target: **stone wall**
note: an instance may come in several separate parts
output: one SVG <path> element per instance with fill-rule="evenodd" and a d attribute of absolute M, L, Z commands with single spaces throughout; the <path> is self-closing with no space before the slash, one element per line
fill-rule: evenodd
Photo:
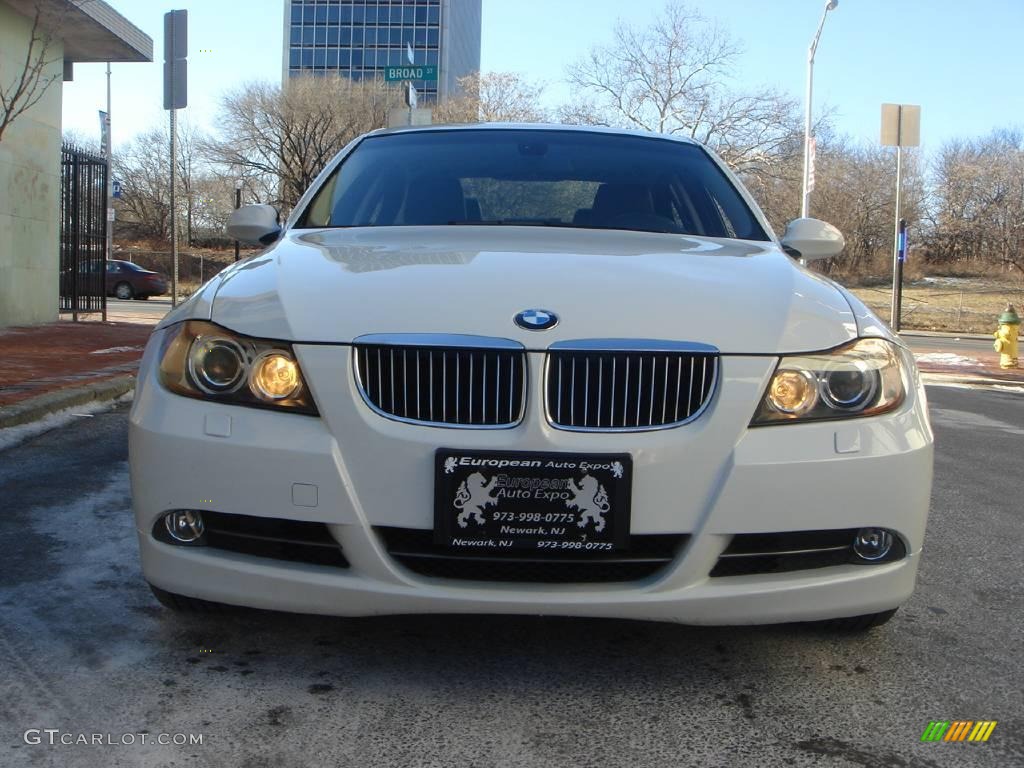
<path fill-rule="evenodd" d="M 11 125 L 0 139 L 0 327 L 41 323 L 57 319 L 58 295 L 61 117 L 63 51 L 60 41 L 55 41 L 47 52 L 48 64 L 46 76 L 56 75 L 56 79 L 39 102 Z M 21 70 L 31 34 L 31 20 L 15 12 L 0 0 L 0 81 L 7 85 Z"/>

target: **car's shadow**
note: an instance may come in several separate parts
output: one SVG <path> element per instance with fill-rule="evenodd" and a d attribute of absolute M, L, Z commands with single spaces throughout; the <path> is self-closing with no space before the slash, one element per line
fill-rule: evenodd
<path fill-rule="evenodd" d="M 748 683 L 776 667 L 797 667 L 811 673 L 826 660 L 832 672 L 844 670 L 841 657 L 852 654 L 849 672 L 852 677 L 868 670 L 855 662 L 888 646 L 885 628 L 861 635 L 842 635 L 814 625 L 700 627 L 651 622 L 581 618 L 487 615 L 425 615 L 358 618 L 321 617 L 239 609 L 223 616 L 175 614 L 161 609 L 150 614 L 156 619 L 155 634 L 166 651 L 183 657 L 184 663 L 227 673 L 305 673 L 309 692 L 329 692 L 338 676 L 371 670 L 386 677 L 401 675 L 425 684 L 446 685 L 458 680 L 516 680 L 518 685 L 532 683 L 543 689 L 575 684 L 585 678 L 616 679 L 615 687 L 656 690 L 674 678 L 678 683 L 717 682 L 718 697 L 749 702 L 749 695 L 725 695 L 734 680 L 736 690 L 753 687 Z"/>

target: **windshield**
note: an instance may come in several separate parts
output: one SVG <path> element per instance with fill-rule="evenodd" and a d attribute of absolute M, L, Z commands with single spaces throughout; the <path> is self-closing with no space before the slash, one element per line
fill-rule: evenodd
<path fill-rule="evenodd" d="M 705 151 L 695 145 L 654 138 L 575 131 L 501 130 L 488 129 L 402 133 L 364 139 L 322 186 L 298 222 L 299 227 L 335 227 L 497 225 L 546 226 L 633 230 L 759 240 L 769 239 L 743 198 Z"/>

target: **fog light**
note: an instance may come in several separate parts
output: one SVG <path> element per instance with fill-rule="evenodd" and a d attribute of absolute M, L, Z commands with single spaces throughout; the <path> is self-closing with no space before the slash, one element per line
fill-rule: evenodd
<path fill-rule="evenodd" d="M 167 514 L 164 519 L 167 531 L 174 540 L 184 543 L 194 543 L 203 535 L 204 525 L 201 512 L 192 510 L 179 510 Z"/>
<path fill-rule="evenodd" d="M 891 551 L 894 541 L 893 534 L 888 530 L 881 528 L 862 528 L 857 532 L 853 545 L 853 549 L 857 556 L 864 560 L 871 561 L 876 561 L 885 557 Z"/>

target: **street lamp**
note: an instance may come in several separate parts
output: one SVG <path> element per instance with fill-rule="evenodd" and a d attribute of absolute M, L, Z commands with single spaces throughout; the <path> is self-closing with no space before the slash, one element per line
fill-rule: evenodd
<path fill-rule="evenodd" d="M 810 197 L 811 151 L 813 68 L 815 54 L 828 12 L 836 9 L 838 5 L 838 0 L 827 0 L 818 28 L 808 50 L 806 103 L 802 194 L 801 217 L 806 218 L 809 214 Z"/>

